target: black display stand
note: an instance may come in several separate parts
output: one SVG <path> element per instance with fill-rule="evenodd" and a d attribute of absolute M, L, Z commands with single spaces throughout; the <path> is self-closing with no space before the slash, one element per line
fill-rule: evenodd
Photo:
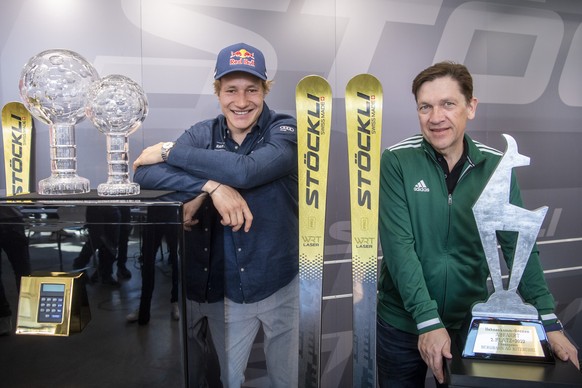
<path fill-rule="evenodd" d="M 24 205 L 32 202 L 68 204 L 69 203 L 82 203 L 91 202 L 96 204 L 101 203 L 113 203 L 139 201 L 145 201 L 159 199 L 168 201 L 173 200 L 172 195 L 176 192 L 161 190 L 140 190 L 139 194 L 123 196 L 99 196 L 96 190 L 93 189 L 88 192 L 84 193 L 61 195 L 42 195 L 35 192 L 25 194 L 21 194 L 7 197 L 3 195 L 0 200 L 13 202 L 22 201 Z"/>
<path fill-rule="evenodd" d="M 507 387 L 516 388 L 549 387 L 582 387 L 582 373 L 571 363 L 556 359 L 555 364 L 481 360 L 462 358 L 459 346 L 454 343 L 450 346 L 454 358 L 446 361 L 446 371 L 449 387 L 479 387 L 488 388 L 492 387 L 499 388 Z"/>
<path fill-rule="evenodd" d="M 115 225 L 126 224 L 140 227 L 145 240 L 151 243 L 151 231 L 158 226 L 174 227 L 178 237 L 183 230 L 182 225 L 183 200 L 189 199 L 188 194 L 163 190 L 142 190 L 138 195 L 120 196 L 99 196 L 95 189 L 87 193 L 66 195 L 41 195 L 37 193 L 30 193 L 6 197 L 0 189 L 0 208 L 11 216 L 0 219 L 0 226 L 9 225 L 21 225 L 27 230 L 39 225 L 51 226 L 53 230 L 60 230 L 65 227 L 84 227 L 92 225 Z M 140 292 L 140 307 L 146 307 L 149 315 L 153 285 L 153 275 L 155 264 L 155 251 L 142 259 L 141 267 L 142 277 L 142 288 Z M 109 220 L 105 218 L 97 220 L 87 220 L 86 210 L 90 208 L 107 208 L 109 207 L 119 207 L 129 211 L 130 216 L 128 220 Z M 180 319 L 180 337 L 182 348 L 175 351 L 181 352 L 182 386 L 188 387 L 189 378 L 187 336 L 187 319 Z M 76 350 L 90 343 L 73 338 L 63 338 L 59 345 L 59 357 L 74 354 L 72 349 Z M 182 260 L 178 260 L 181 277 L 181 310 L 185 317 L 186 308 L 185 279 Z M 40 355 L 53 350 L 52 345 L 28 335 L 36 342 L 25 342 L 26 346 L 38 347 Z M 69 386 L 85 386 L 87 381 L 85 375 L 68 373 L 66 378 Z M 98 360 L 112 365 L 122 359 L 124 353 L 115 351 L 105 360 Z M 111 384 L 111 377 L 105 373 L 101 381 L 91 381 L 92 385 L 106 386 Z M 37 356 L 26 360 L 30 368 L 35 369 L 38 362 L 48 361 Z M 66 220 L 61 217 L 63 209 L 70 209 L 75 211 L 68 211 Z M 96 348 L 101 347 L 100 342 L 94 342 L 89 345 Z M 139 373 L 129 369 L 126 373 Z M 128 341 L 134 340 L 133 336 L 128 336 Z M 136 343 L 129 342 L 124 345 L 131 344 L 137 347 Z M 60 252 L 60 237 L 58 240 Z M 60 264 L 62 273 L 62 258 Z M 183 237 L 179 237 L 180 244 Z"/>

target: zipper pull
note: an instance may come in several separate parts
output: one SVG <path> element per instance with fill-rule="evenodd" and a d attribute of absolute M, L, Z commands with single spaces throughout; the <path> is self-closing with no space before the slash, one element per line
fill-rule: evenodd
<path fill-rule="evenodd" d="M 448 197 L 448 204 L 449 206 L 452 205 L 452 194 L 449 194 Z"/>

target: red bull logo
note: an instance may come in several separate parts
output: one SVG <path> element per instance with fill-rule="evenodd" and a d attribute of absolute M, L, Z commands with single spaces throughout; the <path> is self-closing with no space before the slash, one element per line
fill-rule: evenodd
<path fill-rule="evenodd" d="M 230 59 L 229 63 L 232 67 L 232 65 L 245 65 L 255 67 L 254 53 L 250 52 L 245 49 L 241 49 L 236 51 L 231 51 Z"/>

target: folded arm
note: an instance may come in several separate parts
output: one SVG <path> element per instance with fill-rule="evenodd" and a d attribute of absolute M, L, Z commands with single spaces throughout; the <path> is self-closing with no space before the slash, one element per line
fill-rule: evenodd
<path fill-rule="evenodd" d="M 297 153 L 295 133 L 278 132 L 274 131 L 264 143 L 247 155 L 208 149 L 195 148 L 185 143 L 178 141 L 170 153 L 167 163 L 180 168 L 198 177 L 217 181 L 238 188 L 251 188 L 265 184 L 295 172 L 297 168 Z"/>

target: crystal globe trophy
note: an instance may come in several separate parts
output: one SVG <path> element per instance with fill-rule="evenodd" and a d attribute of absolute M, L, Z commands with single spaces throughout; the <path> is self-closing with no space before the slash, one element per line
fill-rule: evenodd
<path fill-rule="evenodd" d="M 19 84 L 20 94 L 24 104 L 35 118 L 49 125 L 49 136 L 51 176 L 38 182 L 38 193 L 42 195 L 61 195 L 85 193 L 90 191 L 90 180 L 77 175 L 77 159 L 75 137 L 75 125 L 85 119 L 85 108 L 87 100 L 87 93 L 91 84 L 99 78 L 97 72 L 91 64 L 80 55 L 72 51 L 61 49 L 52 49 L 40 53 L 30 59 L 23 68 Z"/>
<path fill-rule="evenodd" d="M 116 196 L 135 195 L 140 193 L 140 185 L 129 180 L 128 136 L 137 130 L 147 115 L 148 109 L 147 99 L 143 90 L 136 82 L 125 76 L 113 74 L 105 77 L 93 83 L 90 89 L 88 102 L 86 110 L 86 114 L 96 127 L 107 136 L 108 179 L 106 183 L 99 184 L 97 190 L 99 196 Z"/>

